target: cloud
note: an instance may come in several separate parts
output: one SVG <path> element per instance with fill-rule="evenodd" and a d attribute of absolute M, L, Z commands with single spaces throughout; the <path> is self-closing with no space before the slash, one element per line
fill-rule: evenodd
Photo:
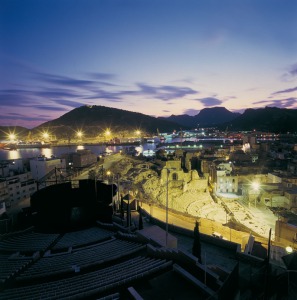
<path fill-rule="evenodd" d="M 289 70 L 289 74 L 293 76 L 297 76 L 297 63 L 293 65 L 292 65 Z"/>
<path fill-rule="evenodd" d="M 257 105 L 259 104 L 268 106 L 273 107 L 286 108 L 290 108 L 294 109 L 297 101 L 297 98 L 293 97 L 289 98 L 283 99 L 265 100 L 264 100 L 253 102 L 253 104 Z"/>
<path fill-rule="evenodd" d="M 187 87 L 184 87 L 168 85 L 155 86 L 142 83 L 136 83 L 136 89 L 124 90 L 116 91 L 107 91 L 102 89 L 96 90 L 91 91 L 95 94 L 86 96 L 85 95 L 84 99 L 105 99 L 109 100 L 113 102 L 122 102 L 124 97 L 129 96 L 152 97 L 150 98 L 159 99 L 165 101 L 169 101 L 175 99 L 182 98 L 188 95 L 198 94 L 199 92 Z"/>
<path fill-rule="evenodd" d="M 5 120 L 3 119 L 10 120 L 14 120 L 19 119 L 17 120 L 32 121 L 47 121 L 52 117 L 48 116 L 49 117 L 41 116 L 29 116 L 25 114 L 13 113 L 9 113 L 7 114 L 0 114 L 0 116 L 1 120 Z"/>
<path fill-rule="evenodd" d="M 54 102 L 55 102 L 62 105 L 76 108 L 81 106 L 85 105 L 85 103 L 79 102 L 68 100 L 54 100 Z"/>
<path fill-rule="evenodd" d="M 102 90 L 98 90 L 94 91 L 93 89 L 93 93 L 92 95 L 84 96 L 83 99 L 105 99 L 112 102 L 122 102 L 122 96 L 123 96 L 127 93 L 123 92 L 113 92 Z"/>
<path fill-rule="evenodd" d="M 44 90 L 40 91 L 36 91 L 33 93 L 37 96 L 49 98 L 60 98 L 64 97 L 69 98 L 75 98 L 80 96 L 80 94 L 72 90 L 66 89 L 53 88 L 55 87 L 51 88 L 45 88 Z"/>
<path fill-rule="evenodd" d="M 116 76 L 115 74 L 109 73 L 102 73 L 98 72 L 98 73 L 92 72 L 90 72 L 86 74 L 95 79 L 106 80 L 111 80 L 115 78 Z"/>
<path fill-rule="evenodd" d="M 154 98 L 166 101 L 179 98 L 183 98 L 184 96 L 196 94 L 199 92 L 187 87 L 183 87 L 167 85 L 157 86 L 153 86 L 141 83 L 136 84 L 140 89 L 140 91 L 133 92 L 141 95 L 151 96 Z"/>
<path fill-rule="evenodd" d="M 117 77 L 113 74 L 103 73 L 86 73 L 87 78 L 85 79 L 80 79 L 72 77 L 52 74 L 39 72 L 36 72 L 34 75 L 35 78 L 42 81 L 46 83 L 63 86 L 70 87 L 80 88 L 89 90 L 93 87 L 104 86 L 112 86 L 110 87 L 116 86 L 118 86 L 113 83 L 107 82 L 101 80 L 112 80 L 116 78 Z M 92 80 L 88 79 L 89 78 L 93 79 Z"/>
<path fill-rule="evenodd" d="M 39 104 L 43 101 L 48 101 L 49 99 L 59 104 L 60 104 L 72 107 L 77 107 L 85 104 L 72 101 L 60 100 L 62 98 L 71 98 L 71 99 L 79 97 L 80 95 L 67 90 L 61 90 L 49 89 L 45 91 L 31 90 L 9 89 L 11 90 L 4 90 L 0 91 L 0 103 L 2 106 L 15 107 L 31 107 L 43 109 L 48 109 L 44 106 Z M 51 110 L 66 110 L 64 109 L 59 109 L 53 106 L 47 106 L 54 108 Z"/>
<path fill-rule="evenodd" d="M 9 106 L 13 107 L 17 106 L 21 107 L 22 106 L 29 106 L 30 104 L 30 98 L 29 98 L 25 95 L 21 96 L 17 94 L 1 93 L 0 94 L 0 102 L 1 106 Z"/>
<path fill-rule="evenodd" d="M 296 91 L 297 91 L 297 87 L 293 87 L 295 88 L 291 88 L 279 91 L 272 93 L 272 95 L 280 94 L 285 93 L 290 93 Z"/>
<path fill-rule="evenodd" d="M 40 105 L 35 105 L 34 108 L 36 108 L 40 110 L 56 111 L 69 111 L 66 108 L 54 106 Z"/>
<path fill-rule="evenodd" d="M 88 87 L 96 82 L 92 80 L 78 79 L 65 76 L 57 75 L 46 73 L 36 73 L 37 79 L 41 80 L 48 83 L 61 85 L 66 86 L 68 86 L 83 87 L 81 88 Z"/>
<path fill-rule="evenodd" d="M 96 84 L 99 84 L 105 86 L 116 86 L 118 85 L 108 82 L 105 81 L 106 80 L 112 80 L 116 79 L 117 76 L 115 74 L 109 73 L 95 73 L 89 72 L 91 73 L 86 73 L 89 77 L 96 80 Z M 101 80 L 105 80 L 103 81 Z"/>
<path fill-rule="evenodd" d="M 292 81 L 297 75 L 297 63 L 294 63 L 296 64 L 291 65 L 288 69 L 286 73 L 281 76 L 283 77 L 281 77 L 283 81 Z"/>
<path fill-rule="evenodd" d="M 207 106 L 212 106 L 219 105 L 223 103 L 223 101 L 213 97 L 205 97 L 207 98 L 195 99 L 199 101 L 203 104 L 203 105 L 209 107 Z"/>

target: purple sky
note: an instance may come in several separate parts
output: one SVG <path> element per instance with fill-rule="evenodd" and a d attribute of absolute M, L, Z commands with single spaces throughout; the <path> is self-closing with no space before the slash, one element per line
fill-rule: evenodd
<path fill-rule="evenodd" d="M 247 108 L 258 108 L 268 106 L 297 109 L 297 1 L 292 0 L 228 0 L 57 0 L 0 0 L 0 125 L 24 126 L 30 128 L 56 118 L 77 107 L 84 105 L 101 105 L 133 111 L 155 116 L 164 116 L 184 114 L 194 115 L 206 107 L 223 106 L 232 111 L 243 111 Z"/>

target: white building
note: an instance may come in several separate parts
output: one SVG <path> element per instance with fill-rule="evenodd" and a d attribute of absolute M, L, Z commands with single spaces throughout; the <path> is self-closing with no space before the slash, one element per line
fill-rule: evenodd
<path fill-rule="evenodd" d="M 1 179 L 0 182 L 0 216 L 4 213 L 6 212 L 6 203 L 9 199 L 8 198 L 8 193 L 5 179 Z"/>
<path fill-rule="evenodd" d="M 37 185 L 35 181 L 32 177 L 30 172 L 26 172 L 26 173 L 14 175 L 6 178 L 6 186 L 9 200 L 7 201 L 9 207 L 25 199 L 30 198 L 30 197 L 37 189 Z"/>
<path fill-rule="evenodd" d="M 232 172 L 233 168 L 232 163 L 228 162 L 217 162 L 219 163 L 214 162 L 210 170 L 210 182 L 214 185 L 215 189 L 216 192 L 221 193 L 237 193 L 238 191 L 238 176 L 236 175 L 232 175 Z"/>
<path fill-rule="evenodd" d="M 27 172 L 22 159 L 18 159 L 16 160 L 12 160 L 1 163 L 0 168 L 0 215 L 5 212 L 12 206 L 17 205 L 21 201 L 30 197 L 37 189 L 37 185 L 30 172 Z"/>
<path fill-rule="evenodd" d="M 48 176 L 47 180 L 55 180 L 57 174 L 61 175 L 61 172 L 65 171 L 66 167 L 66 161 L 65 159 L 53 158 L 40 157 L 30 160 L 30 168 L 32 175 L 33 179 L 37 180 L 38 181 L 45 177 L 46 176 Z"/>

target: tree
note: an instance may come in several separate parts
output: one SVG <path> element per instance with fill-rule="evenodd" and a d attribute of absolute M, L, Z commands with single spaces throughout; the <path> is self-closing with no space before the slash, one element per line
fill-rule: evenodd
<path fill-rule="evenodd" d="M 196 222 L 194 230 L 194 240 L 192 250 L 192 254 L 197 257 L 200 264 L 202 263 L 201 254 L 201 247 L 200 238 L 199 225 L 197 221 Z"/>
<path fill-rule="evenodd" d="M 94 170 L 90 170 L 88 173 L 88 179 L 95 180 L 96 174 Z"/>

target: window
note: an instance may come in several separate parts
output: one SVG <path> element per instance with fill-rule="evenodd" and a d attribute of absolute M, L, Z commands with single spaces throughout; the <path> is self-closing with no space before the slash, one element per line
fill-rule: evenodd
<path fill-rule="evenodd" d="M 177 173 L 173 173 L 172 176 L 172 180 L 178 180 L 178 174 Z"/>

